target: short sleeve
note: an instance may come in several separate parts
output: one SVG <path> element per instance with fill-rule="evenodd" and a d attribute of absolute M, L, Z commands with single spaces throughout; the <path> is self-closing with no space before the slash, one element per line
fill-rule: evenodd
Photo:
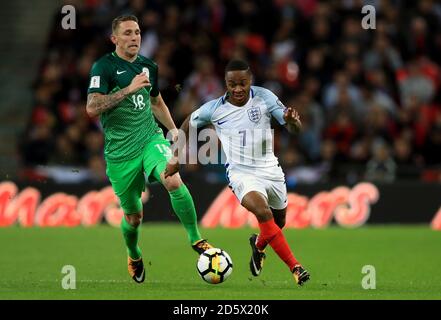
<path fill-rule="evenodd" d="M 193 127 L 198 128 L 211 124 L 212 115 L 216 107 L 216 104 L 217 100 L 213 100 L 206 103 L 192 113 L 190 119 L 190 125 Z"/>
<path fill-rule="evenodd" d="M 88 94 L 93 93 L 109 94 L 109 84 L 110 80 L 108 70 L 109 69 L 105 67 L 105 63 L 101 60 L 94 63 L 91 70 L 90 75 L 90 80 L 88 90 Z"/>
<path fill-rule="evenodd" d="M 286 108 L 277 96 L 271 91 L 267 89 L 263 88 L 259 88 L 259 92 L 261 96 L 264 100 L 271 115 L 282 125 L 286 124 L 286 123 L 283 117 Z"/>

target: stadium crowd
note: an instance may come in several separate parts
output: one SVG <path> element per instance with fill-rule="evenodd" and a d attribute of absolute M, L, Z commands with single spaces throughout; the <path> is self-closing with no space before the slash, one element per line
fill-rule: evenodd
<path fill-rule="evenodd" d="M 68 2 L 75 6 L 77 14 L 77 30 L 65 30 L 61 28 L 62 13 L 58 12 L 54 18 L 45 53 L 35 79 L 32 112 L 27 128 L 20 140 L 19 151 L 22 161 L 22 177 L 32 180 L 45 175 L 61 179 L 106 181 L 103 155 L 103 139 L 98 119 L 90 119 L 84 110 L 91 66 L 96 59 L 114 49 L 109 39 L 112 19 L 122 13 L 133 13 L 139 18 L 142 35 L 141 54 L 154 60 L 159 66 L 160 90 L 178 126 L 188 114 L 203 103 L 224 94 L 223 74 L 226 63 L 232 58 L 244 58 L 251 64 L 255 84 L 270 89 L 287 105 L 296 107 L 304 124 L 299 136 L 292 136 L 280 126 L 275 126 L 275 151 L 287 175 L 288 183 L 342 180 L 349 182 L 364 180 L 387 182 L 399 179 L 416 179 L 441 182 L 441 2 L 429 0 L 413 1 L 389 0 L 385 1 L 249 0 L 184 0 L 180 1 L 138 0 L 87 0 Z M 193 165 L 183 168 L 183 174 L 204 171 L 208 180 L 224 180 L 224 169 L 215 165 L 205 166 Z M 362 29 L 361 6 L 372 3 L 376 9 L 376 29 Z M 70 175 L 66 175 L 66 168 L 72 168 Z"/>

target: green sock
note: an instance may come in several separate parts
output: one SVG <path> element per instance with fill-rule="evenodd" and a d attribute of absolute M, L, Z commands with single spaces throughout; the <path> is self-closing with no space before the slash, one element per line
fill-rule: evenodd
<path fill-rule="evenodd" d="M 192 244 L 201 238 L 198 228 L 197 223 L 197 217 L 195 208 L 193 200 L 191 195 L 188 189 L 184 183 L 177 189 L 169 192 L 173 209 L 186 229 L 188 237 L 191 243 Z"/>
<path fill-rule="evenodd" d="M 141 256 L 141 251 L 138 245 L 138 243 L 139 227 L 134 227 L 129 224 L 125 218 L 125 216 L 123 216 L 121 224 L 121 228 L 126 245 L 129 257 L 135 260 L 139 259 Z"/>

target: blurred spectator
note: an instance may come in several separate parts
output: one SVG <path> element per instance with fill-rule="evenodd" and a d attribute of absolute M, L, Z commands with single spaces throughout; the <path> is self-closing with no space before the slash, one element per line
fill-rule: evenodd
<path fill-rule="evenodd" d="M 368 162 L 366 166 L 365 178 L 370 181 L 377 182 L 392 182 L 395 180 L 396 168 L 396 164 L 390 154 L 389 147 L 383 141 L 378 143 L 374 144 L 373 157 Z"/>
<path fill-rule="evenodd" d="M 424 55 L 429 53 L 433 43 L 431 38 L 429 35 L 430 31 L 426 19 L 421 16 L 416 16 L 411 18 L 408 28 L 409 32 L 406 33 L 405 42 L 405 51 L 409 56 Z"/>
<path fill-rule="evenodd" d="M 373 137 L 369 135 L 364 135 L 355 141 L 352 145 L 349 154 L 350 158 L 354 164 L 364 164 L 370 159 L 372 147 L 373 139 Z"/>
<path fill-rule="evenodd" d="M 344 104 L 348 103 L 355 106 L 360 99 L 360 90 L 354 85 L 350 81 L 348 74 L 342 70 L 338 70 L 334 75 L 334 81 L 327 86 L 324 90 L 324 98 L 323 103 L 326 108 L 328 112 L 332 112 L 335 107 L 341 102 L 342 102 L 343 96 L 345 100 Z"/>
<path fill-rule="evenodd" d="M 337 150 L 335 143 L 331 140 L 327 139 L 327 140 L 322 141 L 320 151 L 320 158 L 319 169 L 322 175 L 320 180 L 323 182 L 335 181 L 338 177 L 338 171 L 336 158 Z"/>
<path fill-rule="evenodd" d="M 207 56 L 201 56 L 196 61 L 196 70 L 192 73 L 189 76 L 185 82 L 175 113 L 178 118 L 182 120 L 196 108 L 209 101 L 218 97 L 223 94 L 223 86 L 221 80 L 214 72 L 214 65 L 212 59 Z"/>
<path fill-rule="evenodd" d="M 386 93 L 374 88 L 371 84 L 367 83 L 361 87 L 361 95 L 362 99 L 358 103 L 360 112 L 366 114 L 374 106 L 378 107 L 388 112 L 389 116 L 395 116 L 397 112 L 397 106 L 393 99 Z"/>
<path fill-rule="evenodd" d="M 49 160 L 49 158 L 53 151 L 53 138 L 51 134 L 51 129 L 49 126 L 41 125 L 37 125 L 31 129 L 21 146 L 23 162 L 24 165 L 29 166 L 33 166 L 39 164 L 46 164 Z"/>
<path fill-rule="evenodd" d="M 431 101 L 435 95 L 435 91 L 439 85 L 440 77 L 439 68 L 429 61 L 425 59 L 420 58 L 412 60 L 408 63 L 405 69 L 399 71 L 398 76 L 401 102 L 404 107 L 408 107 L 412 98 L 415 98 L 422 103 L 427 103 Z"/>
<path fill-rule="evenodd" d="M 300 146 L 310 161 L 316 161 L 320 154 L 320 147 L 321 133 L 324 127 L 324 115 L 321 106 L 306 93 L 302 93 L 292 103 L 288 101 L 287 105 L 291 105 L 295 106 L 302 120 L 302 130 L 298 136 Z"/>
<path fill-rule="evenodd" d="M 380 138 L 385 141 L 389 143 L 393 140 L 393 137 L 395 132 L 393 124 L 391 119 L 388 114 L 386 110 L 377 105 L 371 105 L 367 111 L 366 109 L 366 114 L 364 118 L 364 134 L 372 137 L 373 138 Z"/>
<path fill-rule="evenodd" d="M 348 159 L 350 149 L 353 142 L 356 136 L 357 131 L 356 127 L 347 112 L 342 110 L 336 114 L 332 123 L 328 127 L 325 132 L 324 138 L 333 140 L 336 144 L 337 154 L 338 159 L 344 161 Z"/>
<path fill-rule="evenodd" d="M 142 41 L 140 50 L 140 54 L 148 58 L 152 58 L 154 55 L 159 45 L 159 39 L 157 29 L 158 25 L 160 21 L 160 18 L 158 13 L 154 11 L 146 11 L 142 16 L 141 23 L 145 30 L 142 36 Z"/>
<path fill-rule="evenodd" d="M 107 181 L 108 179 L 106 175 L 106 167 L 105 162 L 102 156 L 96 155 L 93 156 L 88 159 L 89 176 L 88 177 L 90 181 L 94 182 L 98 182 Z"/>
<path fill-rule="evenodd" d="M 415 155 L 413 150 L 412 145 L 408 140 L 403 137 L 395 139 L 393 149 L 393 154 L 394 160 L 397 166 L 396 172 L 397 176 L 409 178 L 418 178 L 418 171 L 421 170 L 421 159 Z"/>
<path fill-rule="evenodd" d="M 394 71 L 402 67 L 402 62 L 401 57 L 398 51 L 393 47 L 391 45 L 386 35 L 379 34 L 374 40 L 373 48 L 365 53 L 363 61 L 364 68 L 368 70 L 370 69 L 385 68 Z"/>

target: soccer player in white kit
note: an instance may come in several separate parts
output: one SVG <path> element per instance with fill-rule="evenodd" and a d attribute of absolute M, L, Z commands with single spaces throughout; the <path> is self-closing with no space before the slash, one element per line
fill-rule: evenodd
<path fill-rule="evenodd" d="M 259 235 L 253 234 L 250 238 L 250 244 L 252 248 L 252 255 L 250 261 L 250 270 L 254 276 L 258 276 L 262 269 L 265 256 L 265 249 L 268 243 L 290 269 L 297 284 L 301 285 L 309 279 L 310 275 L 296 259 L 291 250 L 282 231 L 285 224 L 287 201 L 287 193 L 284 174 L 272 149 L 271 118 L 272 116 L 291 133 L 295 133 L 302 128 L 298 113 L 291 107 L 286 108 L 270 90 L 252 85 L 252 74 L 248 64 L 241 60 L 231 60 L 226 67 L 225 76 L 227 91 L 225 95 L 206 103 L 190 115 L 183 123 L 181 127 L 187 138 L 190 126 L 197 128 L 212 124 L 215 128 L 227 159 L 225 165 L 230 187 L 242 205 L 256 216 L 260 231 Z M 174 158 L 168 163 L 165 173 L 165 177 L 171 176 L 179 170 L 178 154 L 180 150 L 176 148 Z"/>

